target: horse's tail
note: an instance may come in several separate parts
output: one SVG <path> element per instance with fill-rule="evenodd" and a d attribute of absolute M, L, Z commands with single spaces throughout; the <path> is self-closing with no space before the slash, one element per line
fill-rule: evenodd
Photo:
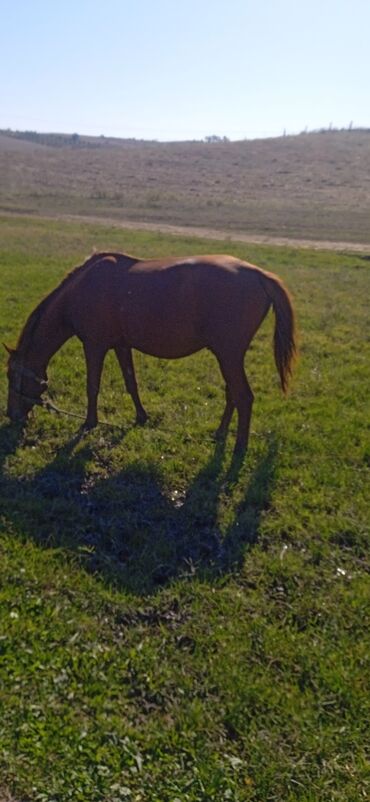
<path fill-rule="evenodd" d="M 292 301 L 289 293 L 280 279 L 272 273 L 262 272 L 262 278 L 263 286 L 272 304 L 275 314 L 274 349 L 275 361 L 280 377 L 282 390 L 286 394 L 297 350 L 295 316 Z"/>

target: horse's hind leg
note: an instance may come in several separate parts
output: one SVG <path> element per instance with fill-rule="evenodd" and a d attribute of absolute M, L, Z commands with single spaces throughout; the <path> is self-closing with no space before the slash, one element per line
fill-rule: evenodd
<path fill-rule="evenodd" d="M 143 406 L 142 405 L 139 397 L 131 349 L 127 345 L 120 343 L 114 349 L 121 368 L 127 391 L 131 395 L 136 411 L 136 423 L 142 425 L 146 422 L 148 416 Z"/>
<path fill-rule="evenodd" d="M 221 419 L 220 424 L 215 434 L 216 440 L 222 440 L 226 437 L 228 429 L 235 407 L 233 402 L 231 396 L 228 386 L 226 385 L 225 387 L 226 403 L 223 414 Z"/>
<path fill-rule="evenodd" d="M 221 371 L 226 383 L 227 391 L 227 403 L 221 423 L 228 423 L 231 416 L 233 407 L 236 407 L 238 415 L 238 421 L 237 434 L 235 448 L 235 454 L 241 454 L 245 452 L 248 444 L 249 433 L 252 409 L 254 397 L 246 376 L 244 369 L 244 354 L 240 354 L 237 358 L 235 355 L 226 354 L 224 355 L 217 355 Z"/>

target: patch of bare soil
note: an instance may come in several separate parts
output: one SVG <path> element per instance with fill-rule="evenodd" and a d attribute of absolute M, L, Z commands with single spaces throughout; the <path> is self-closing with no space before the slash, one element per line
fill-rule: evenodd
<path fill-rule="evenodd" d="M 6 789 L 0 787 L 0 802 L 23 802 L 23 800 L 16 800 L 14 796 Z"/>

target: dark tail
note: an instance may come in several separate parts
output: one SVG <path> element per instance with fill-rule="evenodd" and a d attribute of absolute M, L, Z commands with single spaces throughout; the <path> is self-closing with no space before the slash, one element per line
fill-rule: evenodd
<path fill-rule="evenodd" d="M 291 298 L 287 290 L 280 279 L 272 273 L 263 272 L 262 277 L 263 285 L 266 292 L 272 303 L 275 314 L 274 349 L 275 361 L 280 377 L 282 390 L 286 394 L 297 350 L 295 316 Z"/>

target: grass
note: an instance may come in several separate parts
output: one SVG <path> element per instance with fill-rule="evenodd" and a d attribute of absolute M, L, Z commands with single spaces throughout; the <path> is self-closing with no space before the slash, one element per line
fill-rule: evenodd
<path fill-rule="evenodd" d="M 368 565 L 370 433 L 368 416 L 369 358 L 368 308 L 369 264 L 359 256 L 240 245 L 38 220 L 1 220 L 1 338 L 13 344 L 26 317 L 41 297 L 94 247 L 123 249 L 141 256 L 228 250 L 280 274 L 293 293 L 300 329 L 301 357 L 289 399 L 281 399 L 271 350 L 272 316 L 263 324 L 246 359 L 256 398 L 249 453 L 241 467 L 231 466 L 234 427 L 224 449 L 215 447 L 211 436 L 222 410 L 223 392 L 216 364 L 207 352 L 173 363 L 135 355 L 139 386 L 151 418 L 144 430 L 133 427 L 134 414 L 113 356 L 107 360 L 100 400 L 101 416 L 115 424 L 80 437 L 74 420 L 37 410 L 25 430 L 9 424 L 3 411 L 0 417 L 1 499 L 0 634 L 0 793 L 31 802 L 99 801 L 198 802 L 231 800 L 235 802 L 358 802 L 369 797 L 369 777 L 366 751 L 369 711 L 368 662 Z M 52 397 L 59 406 L 84 413 L 84 367 L 80 345 L 71 340 L 53 360 L 49 370 Z M 0 407 L 5 410 L 7 384 L 3 373 Z"/>

